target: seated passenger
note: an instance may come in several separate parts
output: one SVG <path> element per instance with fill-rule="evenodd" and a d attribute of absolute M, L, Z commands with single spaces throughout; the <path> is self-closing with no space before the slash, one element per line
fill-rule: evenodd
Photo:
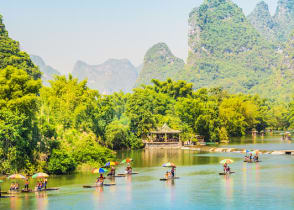
<path fill-rule="evenodd" d="M 15 186 L 14 183 L 11 183 L 10 188 L 10 190 L 15 190 Z"/>

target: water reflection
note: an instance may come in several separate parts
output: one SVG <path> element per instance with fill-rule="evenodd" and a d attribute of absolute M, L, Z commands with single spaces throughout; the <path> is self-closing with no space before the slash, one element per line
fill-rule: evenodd
<path fill-rule="evenodd" d="M 123 159 L 127 157 L 131 157 L 136 161 L 132 162 L 134 167 L 144 167 L 144 171 L 150 171 L 154 170 L 153 166 L 161 166 L 167 162 L 172 162 L 178 165 L 185 166 L 194 165 L 213 164 L 217 163 L 223 159 L 223 156 L 215 156 L 210 153 L 203 153 L 195 151 L 188 150 L 174 149 L 144 149 L 146 150 L 134 151 L 129 151 L 117 152 L 118 159 Z M 237 160 L 241 158 L 238 156 Z"/>
<path fill-rule="evenodd" d="M 129 201 L 133 200 L 132 199 L 132 175 L 127 175 L 125 178 L 127 183 L 126 186 L 126 199 Z"/>
<path fill-rule="evenodd" d="M 47 192 L 37 192 L 35 193 L 36 201 L 36 208 L 39 210 L 46 210 L 48 206 L 48 199 Z"/>
<path fill-rule="evenodd" d="M 165 183 L 166 186 L 169 190 L 170 197 L 170 201 L 172 202 L 176 200 L 176 193 L 175 184 L 175 180 L 169 179 L 171 180 L 167 180 Z"/>

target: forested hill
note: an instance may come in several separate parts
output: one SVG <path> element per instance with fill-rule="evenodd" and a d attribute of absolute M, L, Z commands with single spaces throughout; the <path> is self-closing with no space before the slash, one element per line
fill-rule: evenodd
<path fill-rule="evenodd" d="M 177 74 L 183 70 L 185 64 L 183 60 L 174 56 L 168 47 L 165 43 L 158 43 L 153 46 L 146 52 L 142 69 L 137 80 L 136 85 L 145 84 L 151 84 L 151 80 L 154 79 L 165 80 L 168 78 L 177 79 Z"/>
<path fill-rule="evenodd" d="M 20 50 L 19 43 L 8 36 L 8 33 L 3 22 L 2 16 L 0 14 L 0 69 L 3 69 L 10 65 L 11 66 L 18 68 L 20 68 L 24 70 L 35 79 L 41 78 L 41 74 L 38 68 L 34 64 L 27 53 Z"/>
<path fill-rule="evenodd" d="M 73 75 L 81 80 L 88 79 L 89 88 L 90 87 L 99 91 L 104 94 L 110 94 L 114 92 L 117 92 L 121 90 L 125 92 L 129 92 L 133 87 L 137 78 L 138 74 L 137 70 L 129 60 L 125 59 L 108 59 L 107 61 L 101 64 L 97 65 L 90 65 L 82 61 L 77 61 L 72 72 Z"/>
<path fill-rule="evenodd" d="M 265 81 L 269 76 L 273 74 L 273 69 L 279 60 L 279 55 L 276 51 L 276 46 L 269 42 L 263 37 L 258 32 L 248 21 L 240 8 L 235 4 L 227 0 L 205 0 L 201 6 L 192 10 L 189 16 L 189 38 L 188 42 L 189 46 L 188 67 L 185 73 L 181 73 L 181 79 L 187 80 L 194 83 L 197 88 L 215 86 L 220 86 L 225 88 L 232 92 L 251 92 L 252 89 Z"/>
<path fill-rule="evenodd" d="M 49 84 L 49 82 L 48 81 L 53 79 L 54 77 L 54 75 L 60 75 L 60 72 L 52 67 L 46 64 L 43 59 L 39 56 L 35 55 L 30 55 L 31 60 L 35 63 L 34 64 L 38 66 L 40 71 L 42 72 L 42 80 L 43 84 L 48 86 Z"/>

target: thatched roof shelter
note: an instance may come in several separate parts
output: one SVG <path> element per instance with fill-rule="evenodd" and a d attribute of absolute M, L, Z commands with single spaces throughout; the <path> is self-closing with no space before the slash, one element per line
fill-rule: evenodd
<path fill-rule="evenodd" d="M 157 130 L 155 131 L 151 131 L 151 134 L 176 134 L 181 133 L 181 131 L 172 129 L 165 123 L 161 128 L 157 128 Z"/>

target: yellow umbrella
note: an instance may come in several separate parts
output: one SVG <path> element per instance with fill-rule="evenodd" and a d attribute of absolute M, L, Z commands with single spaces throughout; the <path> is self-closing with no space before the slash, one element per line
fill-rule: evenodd
<path fill-rule="evenodd" d="M 220 164 L 230 164 L 234 162 L 232 159 L 225 159 L 221 161 L 220 160 Z"/>
<path fill-rule="evenodd" d="M 10 179 L 26 179 L 26 177 L 20 174 L 14 174 L 12 175 L 11 175 L 7 178 Z"/>

